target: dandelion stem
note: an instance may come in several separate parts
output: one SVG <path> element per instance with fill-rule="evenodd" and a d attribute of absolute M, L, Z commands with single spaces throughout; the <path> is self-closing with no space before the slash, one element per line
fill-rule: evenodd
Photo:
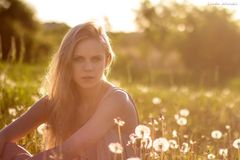
<path fill-rule="evenodd" d="M 163 160 L 164 154 L 165 153 L 161 152 L 161 160 Z"/>
<path fill-rule="evenodd" d="M 123 156 L 124 150 L 125 149 L 123 145 L 121 134 L 121 128 L 120 127 L 122 126 L 118 125 L 118 129 L 119 141 L 123 148 L 123 152 L 121 154 L 121 160 L 124 160 Z"/>
<path fill-rule="evenodd" d="M 238 147 L 238 159 L 240 160 L 240 149 Z"/>
<path fill-rule="evenodd" d="M 114 160 L 117 160 L 117 155 L 118 154 L 114 153 Z"/>

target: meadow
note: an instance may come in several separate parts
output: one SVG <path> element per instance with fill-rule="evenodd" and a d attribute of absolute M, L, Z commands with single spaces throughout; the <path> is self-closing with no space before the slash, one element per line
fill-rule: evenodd
<path fill-rule="evenodd" d="M 126 90 L 130 93 L 135 101 L 139 115 L 141 125 L 136 128 L 136 133 L 130 136 L 129 143 L 134 149 L 138 155 L 134 158 L 129 158 L 129 160 L 144 159 L 178 160 L 179 159 L 185 160 L 195 159 L 199 160 L 216 159 L 223 159 L 240 160 L 240 97 L 238 88 L 218 87 L 198 87 L 191 85 L 167 85 L 155 84 L 148 85 L 141 83 L 127 83 L 127 81 L 115 79 L 111 77 L 112 81 Z M 41 88 L 41 83 L 47 68 L 47 64 L 40 64 L 4 63 L 0 63 L 0 127 L 2 128 L 13 121 L 26 111 L 28 110 L 31 105 L 44 95 L 44 93 Z M 21 139 L 18 143 L 29 150 L 33 154 L 39 152 L 41 148 L 42 129 L 41 126 Z M 121 159 L 121 145 L 119 146 L 120 142 L 109 145 L 109 149 L 113 152 L 115 159 Z M 119 120 L 115 120 L 118 126 L 125 125 Z"/>

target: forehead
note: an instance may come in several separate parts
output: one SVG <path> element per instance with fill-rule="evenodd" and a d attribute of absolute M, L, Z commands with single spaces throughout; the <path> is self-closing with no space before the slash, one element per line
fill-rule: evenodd
<path fill-rule="evenodd" d="M 87 40 L 80 41 L 75 47 L 74 52 L 74 56 L 88 56 L 100 54 L 104 54 L 104 49 L 100 42 L 95 39 L 85 39 Z"/>

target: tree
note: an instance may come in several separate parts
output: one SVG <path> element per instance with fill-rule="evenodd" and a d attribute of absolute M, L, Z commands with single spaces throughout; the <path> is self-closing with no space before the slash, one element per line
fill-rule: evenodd
<path fill-rule="evenodd" d="M 212 75 L 214 74 L 223 77 L 228 77 L 239 73 L 238 65 L 240 64 L 240 30 L 236 22 L 231 19 L 232 14 L 225 10 L 208 6 L 201 9 L 195 6 L 186 3 L 182 4 L 176 3 L 163 4 L 161 1 L 158 5 L 154 5 L 148 0 L 144 0 L 142 3 L 140 8 L 137 13 L 136 21 L 139 27 L 144 33 L 146 38 L 158 48 L 158 49 L 167 53 L 172 50 L 178 51 L 182 58 L 182 60 L 186 67 L 196 75 Z"/>
<path fill-rule="evenodd" d="M 38 45 L 37 32 L 38 32 L 40 27 L 40 23 L 38 22 L 34 16 L 34 14 L 33 10 L 22 1 L 18 0 L 5 0 L 0 6 L 0 19 L 1 23 L 0 28 L 0 33 L 2 45 L 2 60 L 6 61 L 8 59 L 13 59 L 18 60 L 22 57 L 23 60 L 28 62 L 32 60 L 33 54 L 33 50 L 35 52 Z M 15 57 L 13 57 L 14 55 L 10 55 L 11 51 L 14 47 L 15 52 Z M 24 53 L 24 55 L 20 55 Z"/>

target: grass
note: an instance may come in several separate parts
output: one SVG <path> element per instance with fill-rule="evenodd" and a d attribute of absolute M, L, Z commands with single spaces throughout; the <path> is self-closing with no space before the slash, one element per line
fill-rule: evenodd
<path fill-rule="evenodd" d="M 228 159 L 239 159 L 239 150 L 235 149 L 232 144 L 235 139 L 240 138 L 240 105 L 239 88 L 230 88 L 226 87 L 210 88 L 201 88 L 192 86 L 172 86 L 135 84 L 125 83 L 128 81 L 115 81 L 113 76 L 112 80 L 130 93 L 135 101 L 138 110 L 141 123 L 150 128 L 152 141 L 157 138 L 162 137 L 175 140 L 178 144 L 178 150 L 170 149 L 165 152 L 158 152 L 151 147 L 149 149 L 139 146 L 135 146 L 141 153 L 142 159 L 151 159 L 151 155 L 155 154 L 155 160 L 158 154 L 161 159 L 210 159 L 208 154 L 214 154 L 216 159 L 225 159 L 219 155 L 219 148 L 228 148 Z M 46 65 L 40 64 L 35 65 L 23 64 L 12 64 L 0 63 L 0 127 L 2 128 L 14 120 L 23 113 L 40 97 L 39 88 L 46 69 Z M 32 153 L 37 153 L 40 149 L 41 134 L 36 130 L 21 139 L 18 143 L 26 148 Z M 219 130 L 222 134 L 221 139 L 214 139 L 210 134 L 215 130 Z M 179 125 L 177 122 L 180 116 L 187 120 L 186 125 Z M 180 109 L 185 109 L 189 111 L 189 115 L 185 117 L 180 115 Z M 186 142 L 190 147 L 188 152 L 184 154 L 180 149 L 186 147 Z M 175 130 L 177 138 L 171 133 Z M 233 82 L 239 84 L 236 79 Z"/>

